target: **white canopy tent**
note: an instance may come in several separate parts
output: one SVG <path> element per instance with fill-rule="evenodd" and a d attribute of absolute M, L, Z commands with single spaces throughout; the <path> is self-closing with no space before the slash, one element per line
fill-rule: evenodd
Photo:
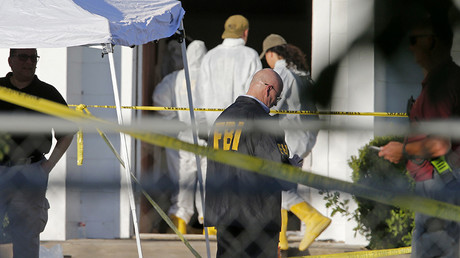
<path fill-rule="evenodd" d="M 182 8 L 180 2 L 176 0 L 85 0 L 23 0 L 19 1 L 11 0 L 2 0 L 0 12 L 0 32 L 2 36 L 0 47 L 5 48 L 52 48 L 78 46 L 94 44 L 109 44 L 128 46 L 141 45 L 152 41 L 171 36 L 178 28 L 185 12 Z"/>
<path fill-rule="evenodd" d="M 141 45 L 146 43 L 173 35 L 179 28 L 182 32 L 182 20 L 185 13 L 179 1 L 173 0 L 40 0 L 1 0 L 0 19 L 0 34 L 3 38 L 0 42 L 0 48 L 53 48 L 92 45 L 104 46 L 104 51 L 108 54 L 115 102 L 117 107 L 118 123 L 123 124 L 121 109 L 112 50 L 112 45 L 129 46 Z M 139 255 L 142 258 L 133 191 L 131 187 L 130 168 L 127 152 L 125 150 L 123 158 L 129 198 Z M 192 119 L 194 118 L 185 48 L 185 42 L 182 42 L 182 47 L 184 66 L 186 70 L 190 107 Z M 122 149 L 127 150 L 125 135 L 120 133 Z M 195 138 L 196 143 L 196 130 L 194 126 Z"/>

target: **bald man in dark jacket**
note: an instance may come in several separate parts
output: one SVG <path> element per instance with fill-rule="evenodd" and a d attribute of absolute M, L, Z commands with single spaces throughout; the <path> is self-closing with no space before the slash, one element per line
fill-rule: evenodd
<path fill-rule="evenodd" d="M 281 220 L 280 212 L 281 206 L 281 190 L 295 189 L 296 185 L 277 179 L 228 165 L 209 160 L 207 168 L 205 210 L 205 226 L 215 226 L 217 230 L 217 240 L 218 244 L 217 257 L 277 257 L 277 250 Z M 247 95 L 239 96 L 234 103 L 225 110 L 216 120 L 209 136 L 209 142 L 214 148 L 237 152 L 277 162 L 289 163 L 289 152 L 284 139 L 284 133 L 278 126 L 278 121 L 268 114 L 270 107 L 276 104 L 283 88 L 282 80 L 277 73 L 270 69 L 264 69 L 255 74 L 251 82 Z M 273 125 L 279 133 L 271 134 L 261 129 L 257 122 L 261 120 L 273 120 Z"/>

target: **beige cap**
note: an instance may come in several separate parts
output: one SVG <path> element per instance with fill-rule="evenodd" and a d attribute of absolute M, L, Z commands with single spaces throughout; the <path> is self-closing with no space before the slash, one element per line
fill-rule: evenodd
<path fill-rule="evenodd" d="M 267 50 L 273 47 L 287 44 L 286 40 L 284 38 L 277 34 L 271 34 L 265 38 L 263 42 L 263 50 L 261 54 L 260 55 L 260 59 L 263 59 Z"/>
<path fill-rule="evenodd" d="M 247 19 L 244 16 L 240 15 L 233 15 L 228 18 L 225 23 L 224 28 L 225 29 L 222 35 L 222 39 L 229 38 L 240 38 L 244 35 L 244 31 L 249 28 L 249 23 Z"/>

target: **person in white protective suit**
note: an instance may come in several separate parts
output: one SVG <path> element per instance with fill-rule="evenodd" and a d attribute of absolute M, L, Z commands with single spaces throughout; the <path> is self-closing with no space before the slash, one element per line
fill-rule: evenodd
<path fill-rule="evenodd" d="M 284 88 L 281 94 L 281 99 L 273 109 L 278 110 L 303 110 L 316 111 L 316 107 L 312 99 L 306 98 L 306 92 L 308 88 L 313 86 L 313 82 L 308 71 L 308 67 L 305 61 L 305 56 L 299 48 L 291 44 L 287 44 L 286 40 L 279 35 L 275 34 L 270 34 L 263 42 L 263 51 L 259 58 L 265 58 L 268 65 L 278 73 L 282 79 L 284 84 Z M 298 249 L 302 251 L 308 248 L 313 241 L 330 225 L 331 221 L 329 218 L 323 216 L 314 208 L 310 205 L 298 194 L 296 189 L 282 192 L 282 226 L 280 234 L 280 250 L 286 250 L 289 248 L 286 234 L 288 216 L 287 211 L 289 210 L 295 214 L 306 226 L 306 231 Z M 310 153 L 316 142 L 317 131 L 303 130 L 289 130 L 285 129 L 285 140 L 288 146 L 291 157 L 296 154 L 303 158 L 307 158 L 310 162 L 306 163 L 303 167 L 311 165 L 311 157 Z M 300 125 L 311 119 L 317 119 L 317 116 L 301 115 L 281 114 L 279 118 L 281 127 L 285 128 L 290 125 Z"/>
<path fill-rule="evenodd" d="M 197 178 L 197 166 L 195 154 L 193 153 L 181 150 L 166 149 L 167 166 L 171 180 L 177 184 L 177 188 L 173 193 L 171 197 L 171 205 L 168 214 L 179 231 L 183 234 L 187 234 L 187 225 L 194 213 L 194 199 L 200 223 L 203 223 L 202 201 Z M 155 106 L 173 107 L 189 107 L 185 74 L 184 69 L 170 73 L 156 86 L 153 95 L 153 101 Z M 207 50 L 203 41 L 195 40 L 188 45 L 187 50 L 187 57 L 189 68 L 189 72 L 192 91 L 196 86 L 196 82 L 199 72 L 201 62 Z M 189 111 L 159 111 L 160 115 L 169 120 L 179 120 L 187 125 L 187 129 L 178 132 L 177 138 L 185 142 L 193 143 L 190 115 Z M 206 171 L 206 159 L 200 158 L 201 171 Z M 199 139 L 199 145 L 205 145 L 204 139 Z"/>
<path fill-rule="evenodd" d="M 195 106 L 198 108 L 218 108 L 225 109 L 235 101 L 238 96 L 246 94 L 253 75 L 263 68 L 257 52 L 252 48 L 245 46 L 249 33 L 249 22 L 243 15 L 233 15 L 226 19 L 224 26 L 224 31 L 222 35 L 223 42 L 219 45 L 209 51 L 204 57 L 202 61 L 195 94 L 196 98 Z M 209 111 L 207 112 L 197 112 L 196 115 L 199 126 L 199 130 L 200 138 L 207 140 L 209 130 L 221 112 Z M 215 228 L 208 228 L 209 234 L 216 234 Z"/>
<path fill-rule="evenodd" d="M 247 19 L 240 15 L 233 15 L 226 20 L 222 36 L 223 42 L 208 52 L 203 59 L 201 66 L 197 90 L 197 100 L 196 107 L 205 108 L 225 108 L 232 104 L 238 96 L 246 94 L 252 77 L 256 72 L 262 69 L 262 65 L 257 53 L 255 50 L 245 45 L 248 38 L 249 28 L 249 23 Z M 197 118 L 200 124 L 209 127 L 212 125 L 221 112 L 213 112 L 197 112 Z M 208 131 L 204 131 L 201 135 L 207 138 Z"/>

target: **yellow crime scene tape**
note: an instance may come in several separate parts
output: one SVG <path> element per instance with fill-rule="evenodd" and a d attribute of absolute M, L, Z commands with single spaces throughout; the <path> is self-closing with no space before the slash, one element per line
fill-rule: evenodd
<path fill-rule="evenodd" d="M 83 152 L 84 148 L 83 147 L 84 143 L 83 138 L 83 132 L 81 128 L 77 133 L 77 165 L 80 166 L 83 164 Z M 115 150 L 112 144 L 109 140 L 108 138 L 100 129 L 96 128 L 96 129 L 101 137 L 108 146 L 112 151 L 120 162 L 123 167 L 124 167 L 124 163 L 122 160 L 120 156 Z M 84 112 L 90 116 L 92 116 L 92 115 L 85 105 L 81 104 L 76 107 L 76 110 L 83 113 Z"/>
<path fill-rule="evenodd" d="M 366 116 L 389 117 L 407 117 L 407 113 L 383 112 L 358 112 L 336 111 L 311 111 L 303 110 L 299 111 L 289 110 L 271 110 L 270 113 L 281 114 L 288 114 L 311 115 L 335 115 L 358 116 Z M 182 107 L 170 107 L 148 106 L 123 106 L 120 108 L 127 109 L 139 110 L 152 111 L 188 111 L 190 108 Z M 225 109 L 219 108 L 194 108 L 194 111 L 221 112 Z M 85 105 L 86 107 L 95 108 L 116 108 L 116 106 L 106 105 Z M 68 105 L 73 107 L 77 107 L 80 105 Z"/>
<path fill-rule="evenodd" d="M 360 251 L 354 252 L 350 252 L 334 254 L 317 255 L 309 256 L 295 256 L 289 258 L 332 258 L 336 257 L 345 258 L 370 258 L 383 257 L 397 255 L 406 254 L 410 254 L 411 252 L 411 247 L 405 247 L 401 248 L 389 249 L 380 250 Z"/>
<path fill-rule="evenodd" d="M 80 128 L 77 133 L 77 164 L 78 166 L 82 166 L 83 162 L 83 152 L 84 148 L 83 147 L 84 143 L 83 142 L 83 132 L 81 128 Z M 84 105 L 78 105 L 75 110 L 83 113 L 86 108 Z"/>
<path fill-rule="evenodd" d="M 0 87 L 0 99 L 44 113 L 64 118 L 77 123 L 88 123 L 88 120 L 95 128 L 99 127 L 110 126 L 111 130 L 121 132 L 148 143 L 164 147 L 180 150 L 180 149 L 198 154 L 219 162 L 261 174 L 285 180 L 291 182 L 306 185 L 318 189 L 331 189 L 349 193 L 354 195 L 386 204 L 405 208 L 439 218 L 456 221 L 460 222 L 460 207 L 447 203 L 420 197 L 409 194 L 400 194 L 388 191 L 377 190 L 363 185 L 348 182 L 315 174 L 292 166 L 234 152 L 230 152 L 196 145 L 181 141 L 175 138 L 153 133 L 137 132 L 127 127 L 96 118 L 68 108 L 67 106 L 12 90 L 4 87 Z"/>

